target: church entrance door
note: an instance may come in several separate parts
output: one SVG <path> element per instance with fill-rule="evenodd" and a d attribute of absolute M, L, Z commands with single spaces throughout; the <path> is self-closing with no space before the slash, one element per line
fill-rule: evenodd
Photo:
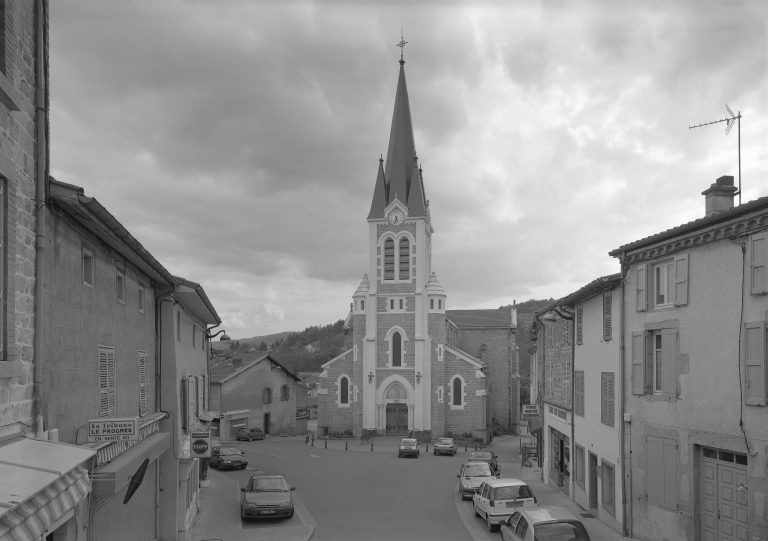
<path fill-rule="evenodd" d="M 386 408 L 386 435 L 408 435 L 408 404 L 389 403 Z"/>

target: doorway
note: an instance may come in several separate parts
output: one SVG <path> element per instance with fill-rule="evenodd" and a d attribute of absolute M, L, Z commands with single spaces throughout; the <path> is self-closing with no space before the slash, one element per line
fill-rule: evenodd
<path fill-rule="evenodd" d="M 408 404 L 403 404 L 395 403 L 386 405 L 386 435 L 408 435 Z"/>
<path fill-rule="evenodd" d="M 597 516 L 598 510 L 598 465 L 597 456 L 589 451 L 589 506 L 591 511 Z"/>
<path fill-rule="evenodd" d="M 263 416 L 263 430 L 265 435 L 270 435 L 270 429 L 271 419 L 270 421 L 271 414 L 269 413 L 264 413 Z"/>
<path fill-rule="evenodd" d="M 702 447 L 700 478 L 701 495 L 702 539 L 708 541 L 728 541 L 748 538 L 748 490 L 747 455 Z"/>

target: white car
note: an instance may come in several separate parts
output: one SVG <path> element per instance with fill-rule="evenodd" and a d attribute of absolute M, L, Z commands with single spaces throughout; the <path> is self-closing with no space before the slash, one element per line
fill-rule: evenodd
<path fill-rule="evenodd" d="M 399 445 L 398 452 L 399 458 L 410 455 L 418 458 L 420 452 L 419 447 L 418 440 L 409 438 L 404 438 Z"/>
<path fill-rule="evenodd" d="M 521 508 L 538 506 L 537 499 L 527 484 L 519 479 L 491 479 L 482 483 L 473 497 L 473 504 L 475 516 L 485 518 L 489 531 L 495 531 L 499 525 L 505 522 L 513 513 Z"/>

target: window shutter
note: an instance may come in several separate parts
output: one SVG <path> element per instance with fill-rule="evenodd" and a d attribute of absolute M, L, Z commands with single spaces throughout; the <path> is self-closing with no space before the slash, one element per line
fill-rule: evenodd
<path fill-rule="evenodd" d="M 663 499 L 661 503 L 676 510 L 677 506 L 677 479 L 676 475 L 677 455 L 677 444 L 674 440 L 662 438 L 663 450 Z"/>
<path fill-rule="evenodd" d="M 636 311 L 640 311 L 642 312 L 647 310 L 648 303 L 647 294 L 647 281 L 649 265 L 647 264 L 641 264 L 637 266 L 636 275 Z"/>
<path fill-rule="evenodd" d="M 576 397 L 575 412 L 578 415 L 584 417 L 584 371 L 575 371 L 575 393 Z"/>
<path fill-rule="evenodd" d="M 615 403 L 614 392 L 614 373 L 601 373 L 601 422 L 609 426 L 614 426 L 614 407 Z"/>
<path fill-rule="evenodd" d="M 632 378 L 632 393 L 638 395 L 642 395 L 646 392 L 645 369 L 645 332 L 642 331 L 632 332 L 631 350 L 632 368 L 631 376 Z"/>
<path fill-rule="evenodd" d="M 669 397 L 677 397 L 677 368 L 676 364 L 677 358 L 677 329 L 662 329 L 662 396 Z"/>
<path fill-rule="evenodd" d="M 764 321 L 745 323 L 745 404 L 762 406 L 766 405 L 766 327 Z"/>
<path fill-rule="evenodd" d="M 603 295 L 603 340 L 606 341 L 611 340 L 612 332 L 612 318 L 611 314 L 612 310 L 612 292 L 608 292 Z"/>
<path fill-rule="evenodd" d="M 582 346 L 583 342 L 583 305 L 578 305 L 576 313 L 577 323 L 576 335 L 577 344 Z"/>
<path fill-rule="evenodd" d="M 193 376 L 188 376 L 188 394 L 187 394 L 189 405 L 188 403 L 187 415 L 188 415 L 187 419 L 188 427 L 192 428 L 191 427 L 194 422 L 197 409 L 196 406 L 196 378 Z"/>
<path fill-rule="evenodd" d="M 149 369 L 148 356 L 147 352 L 139 351 L 139 371 L 140 397 L 139 412 L 140 416 L 145 416 L 149 413 L 150 405 L 149 395 L 150 391 L 149 384 Z"/>
<path fill-rule="evenodd" d="M 99 347 L 99 357 L 100 417 L 111 417 L 115 416 L 116 405 L 115 388 L 116 383 L 115 366 L 115 355 L 114 348 L 108 347 Z"/>
<path fill-rule="evenodd" d="M 188 398 L 189 390 L 189 386 L 186 378 L 182 378 L 180 387 L 181 393 L 180 399 L 181 411 L 181 422 L 183 430 L 187 430 L 188 424 L 187 425 L 188 415 L 188 408 L 189 402 Z"/>
<path fill-rule="evenodd" d="M 208 376 L 206 373 L 203 377 L 203 408 L 205 411 L 209 410 L 209 385 Z"/>
<path fill-rule="evenodd" d="M 674 303 L 677 306 L 683 306 L 688 304 L 688 287 L 689 265 L 689 255 L 686 254 L 675 256 L 674 263 L 674 271 L 675 287 L 674 292 L 675 296 Z"/>
<path fill-rule="evenodd" d="M 196 379 L 197 387 L 197 414 L 199 418 L 203 413 L 204 408 L 203 406 L 204 390 L 203 392 L 204 386 L 203 377 L 198 376 Z"/>
<path fill-rule="evenodd" d="M 768 237 L 768 231 L 751 236 L 751 241 L 750 260 L 751 294 L 765 294 L 768 290 L 768 281 L 766 278 L 766 245 Z"/>
<path fill-rule="evenodd" d="M 646 470 L 647 495 L 649 500 L 656 503 L 662 503 L 664 491 L 664 481 L 663 477 L 664 473 L 663 462 L 663 439 L 656 436 L 647 435 L 646 438 L 646 451 L 647 455 L 646 460 Z"/>

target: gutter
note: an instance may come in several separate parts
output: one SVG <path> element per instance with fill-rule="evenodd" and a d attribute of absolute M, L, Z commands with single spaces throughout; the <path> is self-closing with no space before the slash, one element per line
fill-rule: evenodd
<path fill-rule="evenodd" d="M 46 195 L 45 191 L 48 174 L 47 115 L 46 99 L 47 81 L 47 59 L 45 55 L 47 38 L 45 24 L 46 0 L 36 0 L 35 12 L 36 34 L 36 90 L 35 94 L 36 116 L 36 139 L 37 149 L 36 164 L 37 168 L 36 209 L 37 224 L 36 228 L 35 299 L 34 342 L 34 393 L 33 406 L 36 417 L 36 438 L 42 439 L 44 430 L 43 385 L 43 334 L 44 312 L 44 261 L 43 252 L 45 245 Z"/>

